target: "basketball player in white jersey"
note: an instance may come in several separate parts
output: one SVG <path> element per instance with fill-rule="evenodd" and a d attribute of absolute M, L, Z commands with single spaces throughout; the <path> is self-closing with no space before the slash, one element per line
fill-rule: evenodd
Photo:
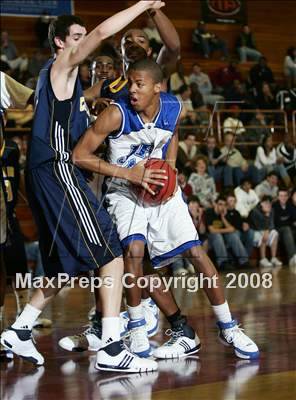
<path fill-rule="evenodd" d="M 139 184 L 151 193 L 149 183 L 156 179 L 162 184 L 165 177 L 164 170 L 146 170 L 143 162 L 151 157 L 166 159 L 174 169 L 177 153 L 178 143 L 177 124 L 182 107 L 177 98 L 161 91 L 163 76 L 161 68 L 153 61 L 146 59 L 131 65 L 128 74 L 129 97 L 120 99 L 101 114 L 94 125 L 90 127 L 74 149 L 72 157 L 74 164 L 87 170 L 107 176 L 106 183 L 108 190 L 106 196 L 108 210 L 116 224 L 121 243 L 124 248 L 125 265 L 133 276 L 126 281 L 133 287 L 126 288 L 131 318 L 130 324 L 132 329 L 143 325 L 142 310 L 140 306 L 141 290 L 137 285 L 137 280 L 142 274 L 142 264 L 146 242 L 153 267 L 157 268 L 170 264 L 175 257 L 183 254 L 191 259 L 197 273 L 203 273 L 203 277 L 215 278 L 215 285 L 205 285 L 205 290 L 215 313 L 219 330 L 219 337 L 223 344 L 232 346 L 236 355 L 241 358 L 248 359 L 258 358 L 259 352 L 257 345 L 239 328 L 237 321 L 233 320 L 218 277 L 216 269 L 201 247 L 198 236 L 179 188 L 171 199 L 164 204 L 157 206 L 146 206 L 140 203 L 132 187 Z M 173 326 L 172 337 L 152 353 L 156 358 L 168 358 L 181 357 L 196 353 L 200 348 L 200 341 L 193 329 L 183 322 Z M 95 156 L 95 150 L 107 139 L 109 144 L 106 161 Z M 147 349 L 142 356 L 147 356 L 151 349 Z"/>

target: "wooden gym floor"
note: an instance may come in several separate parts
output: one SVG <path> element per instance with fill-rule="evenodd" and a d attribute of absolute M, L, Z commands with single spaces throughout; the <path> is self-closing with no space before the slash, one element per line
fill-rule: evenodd
<path fill-rule="evenodd" d="M 237 359 L 230 350 L 218 343 L 214 319 L 202 289 L 195 293 L 190 293 L 179 288 L 175 290 L 177 300 L 183 312 L 187 314 L 191 325 L 197 330 L 202 342 L 202 348 L 197 357 L 192 356 L 185 359 L 159 362 L 159 372 L 140 375 L 129 374 L 101 373 L 94 369 L 95 353 L 69 353 L 59 348 L 57 342 L 62 336 L 80 332 L 87 322 L 86 315 L 93 301 L 87 289 L 64 289 L 49 308 L 44 312 L 44 316 L 53 319 L 53 328 L 34 331 L 38 347 L 45 357 L 46 361 L 44 367 L 35 368 L 15 357 L 14 361 L 7 363 L 1 363 L 1 400 L 41 400 L 134 399 L 148 400 L 152 399 L 211 400 L 292 400 L 296 399 L 296 274 L 286 268 L 273 275 L 272 289 L 256 288 L 238 288 L 225 290 L 234 316 L 238 318 L 247 332 L 257 343 L 261 351 L 261 356 L 259 362 L 251 362 Z M 15 306 L 13 293 L 8 293 L 6 300 L 6 325 L 14 319 Z M 155 345 L 165 340 L 166 323 L 162 317 L 160 332 L 151 340 Z"/>

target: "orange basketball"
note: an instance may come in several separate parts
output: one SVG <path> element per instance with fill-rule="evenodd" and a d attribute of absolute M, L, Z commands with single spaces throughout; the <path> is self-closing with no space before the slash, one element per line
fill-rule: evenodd
<path fill-rule="evenodd" d="M 166 185 L 161 186 L 150 184 L 150 188 L 155 192 L 155 195 L 150 194 L 149 192 L 142 187 L 138 186 L 135 186 L 135 191 L 140 201 L 141 201 L 149 205 L 156 205 L 160 204 L 166 200 L 173 195 L 175 189 L 176 183 L 176 171 L 164 160 L 154 158 L 150 158 L 145 164 L 145 168 L 152 169 L 161 169 L 166 171 L 166 175 L 169 179 L 161 181 Z"/>

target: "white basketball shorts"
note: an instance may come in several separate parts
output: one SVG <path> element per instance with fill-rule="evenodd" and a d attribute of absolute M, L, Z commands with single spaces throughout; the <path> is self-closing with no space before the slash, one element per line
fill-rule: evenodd
<path fill-rule="evenodd" d="M 156 206 L 145 206 L 139 203 L 134 193 L 129 190 L 112 192 L 106 195 L 107 210 L 115 222 L 120 239 L 123 247 L 127 247 L 132 241 L 141 240 L 147 244 L 148 249 L 153 267 L 159 268 L 172 263 L 174 259 L 185 251 L 197 245 L 201 245 L 198 234 L 190 216 L 187 205 L 183 199 L 180 187 L 174 197 L 170 199 L 167 203 Z"/>

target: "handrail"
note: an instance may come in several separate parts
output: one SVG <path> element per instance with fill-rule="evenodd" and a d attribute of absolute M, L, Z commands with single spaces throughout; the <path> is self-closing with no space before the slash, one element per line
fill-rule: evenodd
<path fill-rule="evenodd" d="M 217 124 L 218 140 L 221 144 L 222 140 L 222 129 L 221 118 L 221 114 L 226 113 L 230 114 L 245 113 L 250 113 L 254 114 L 258 111 L 254 110 L 245 110 L 241 109 L 237 110 L 226 109 L 216 110 L 217 116 Z M 286 111 L 282 110 L 272 110 L 258 109 L 261 113 L 266 114 L 283 114 L 284 118 L 284 125 L 271 125 L 270 127 L 273 128 L 284 129 L 287 134 L 288 130 L 288 120 Z M 256 127 L 257 128 L 262 128 L 263 126 L 258 124 L 257 126 L 250 126 L 244 125 L 244 128 Z M 267 125 L 264 127 L 269 128 L 269 125 Z"/>

